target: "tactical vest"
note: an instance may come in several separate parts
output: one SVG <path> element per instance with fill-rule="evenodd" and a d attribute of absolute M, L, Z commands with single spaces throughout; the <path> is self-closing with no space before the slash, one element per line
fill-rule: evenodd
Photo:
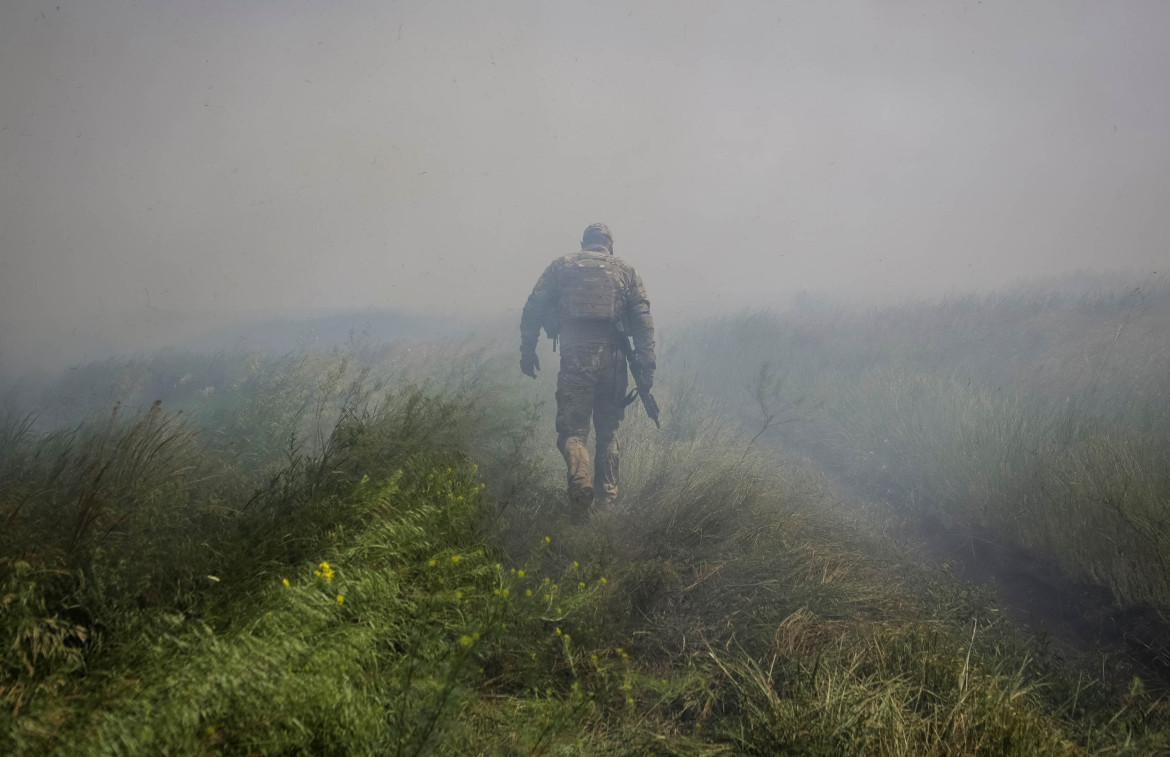
<path fill-rule="evenodd" d="M 602 321 L 613 323 L 619 320 L 621 307 L 624 297 L 624 287 L 622 271 L 609 254 L 584 252 L 566 257 L 558 275 L 558 287 L 560 291 L 559 316 L 562 322 L 573 320 Z"/>

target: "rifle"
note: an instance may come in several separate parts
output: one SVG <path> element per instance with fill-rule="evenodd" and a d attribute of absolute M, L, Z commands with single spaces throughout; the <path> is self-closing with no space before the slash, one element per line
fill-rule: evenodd
<path fill-rule="evenodd" d="M 649 418 L 655 422 L 657 428 L 661 428 L 659 420 L 659 407 L 647 384 L 643 366 L 638 358 L 638 353 L 632 344 L 630 336 L 626 332 L 623 325 L 620 321 L 616 324 L 621 347 L 627 359 L 636 388 L 625 397 L 623 407 L 630 406 L 639 396 Z"/>

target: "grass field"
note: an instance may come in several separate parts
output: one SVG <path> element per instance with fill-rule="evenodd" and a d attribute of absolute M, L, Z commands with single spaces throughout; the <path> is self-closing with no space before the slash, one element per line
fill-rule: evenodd
<path fill-rule="evenodd" d="M 779 411 L 779 420 L 769 430 L 770 437 L 806 451 L 874 496 L 894 501 L 914 518 L 939 520 L 954 528 L 992 534 L 1059 565 L 1070 577 L 1107 588 L 1122 607 L 1146 606 L 1170 618 L 1170 413 L 1170 347 L 1164 337 L 1170 327 L 1170 288 L 1160 279 L 1140 288 L 1077 293 L 1030 290 L 980 298 L 964 297 L 866 312 L 810 308 L 783 314 L 756 313 L 704 323 L 678 339 L 671 357 L 697 370 L 703 390 L 730 398 L 729 406 L 750 428 L 769 412 Z"/>
<path fill-rule="evenodd" d="M 1004 492 L 1047 479 L 1019 475 L 1005 452 L 968 459 L 987 439 L 1018 438 L 1017 450 L 1062 437 L 1013 422 L 1018 408 L 1041 413 L 1042 385 L 1022 379 L 997 396 L 987 376 L 967 378 L 905 335 L 904 360 L 874 364 L 880 349 L 839 315 L 809 320 L 824 332 L 800 338 L 802 324 L 773 315 L 708 323 L 665 344 L 662 431 L 634 413 L 623 426 L 623 497 L 618 510 L 577 526 L 564 517 L 561 464 L 552 444 L 550 369 L 536 383 L 518 376 L 511 350 L 469 343 L 285 356 L 173 353 L 83 367 L 56 384 L 13 391 L 45 408 L 38 417 L 10 413 L 0 428 L 1 753 L 58 754 L 1149 754 L 1170 748 L 1170 705 L 1117 659 L 1107 675 L 1065 657 L 1006 620 L 994 592 L 941 570 L 925 570 L 887 536 L 899 525 L 895 513 L 857 508 L 849 492 L 820 469 L 771 446 L 784 435 L 863 481 L 911 492 L 948 493 L 932 502 L 919 493 L 906 504 L 1014 530 L 1023 543 L 1056 550 L 1059 535 L 1041 538 L 1046 515 L 1010 518 Z M 1077 413 L 1065 447 L 1042 448 L 1041 469 L 1082 456 L 1105 471 L 1137 470 L 1159 429 L 1149 424 L 1134 436 L 1114 430 L 1120 374 L 1105 373 L 1100 403 Z M 1104 561 L 1112 585 L 1154 604 L 1160 590 Z M 1099 458 L 1091 439 L 1130 450 L 1135 462 Z M 1124 488 L 1123 512 L 1165 489 Z M 1105 514 L 1099 527 L 1136 545 L 1125 524 Z M 943 446 L 954 418 L 975 430 Z M 1063 562 L 1089 570 L 1096 551 Z M 852 361 L 849 338 L 872 353 Z M 877 433 L 891 445 L 869 451 Z"/>

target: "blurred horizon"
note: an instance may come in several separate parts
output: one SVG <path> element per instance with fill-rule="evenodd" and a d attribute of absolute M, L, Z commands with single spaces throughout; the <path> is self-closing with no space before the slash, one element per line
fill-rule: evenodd
<path fill-rule="evenodd" d="M 108 359 L 139 357 L 165 348 L 196 352 L 237 351 L 290 352 L 318 348 L 329 349 L 349 343 L 375 344 L 403 340 L 463 339 L 487 332 L 514 331 L 517 342 L 520 305 L 494 311 L 441 314 L 382 307 L 304 309 L 300 312 L 167 310 L 156 308 L 107 313 L 95 320 L 70 324 L 48 320 L 33 324 L 4 323 L 4 331 L 26 335 L 27 342 L 0 334 L 0 378 L 13 379 L 26 374 L 53 373 L 85 363 Z M 660 330 L 673 331 L 710 317 L 759 310 L 782 313 L 791 309 L 825 308 L 836 309 L 884 308 L 959 299 L 1054 294 L 1074 296 L 1122 295 L 1130 292 L 1166 289 L 1170 284 L 1170 274 L 1152 272 L 1146 275 L 1118 272 L 1084 272 L 1021 280 L 999 288 L 958 290 L 934 293 L 860 292 L 796 290 L 720 307 L 719 302 L 671 312 L 653 307 Z"/>

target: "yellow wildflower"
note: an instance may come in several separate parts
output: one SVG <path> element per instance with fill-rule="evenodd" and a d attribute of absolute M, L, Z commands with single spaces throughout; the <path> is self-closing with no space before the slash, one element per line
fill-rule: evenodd
<path fill-rule="evenodd" d="M 578 584 L 578 588 L 579 590 L 583 590 L 585 587 L 585 583 L 583 582 L 579 582 Z"/>
<path fill-rule="evenodd" d="M 287 578 L 283 578 L 282 581 L 283 586 L 288 587 L 290 586 L 290 582 Z"/>
<path fill-rule="evenodd" d="M 531 589 L 527 589 L 526 591 L 526 595 L 527 597 L 531 597 L 533 593 Z"/>
<path fill-rule="evenodd" d="M 525 571 L 521 569 L 517 571 L 517 577 L 521 579 L 525 577 Z"/>
<path fill-rule="evenodd" d="M 452 555 L 451 559 L 452 563 L 458 563 L 460 560 L 460 556 L 456 554 L 457 555 Z"/>
<path fill-rule="evenodd" d="M 344 602 L 344 597 L 340 594 L 336 596 L 336 601 L 340 604 Z"/>
<path fill-rule="evenodd" d="M 459 640 L 459 644 L 465 648 L 471 647 L 474 642 L 472 638 L 467 635 L 462 635 Z"/>

